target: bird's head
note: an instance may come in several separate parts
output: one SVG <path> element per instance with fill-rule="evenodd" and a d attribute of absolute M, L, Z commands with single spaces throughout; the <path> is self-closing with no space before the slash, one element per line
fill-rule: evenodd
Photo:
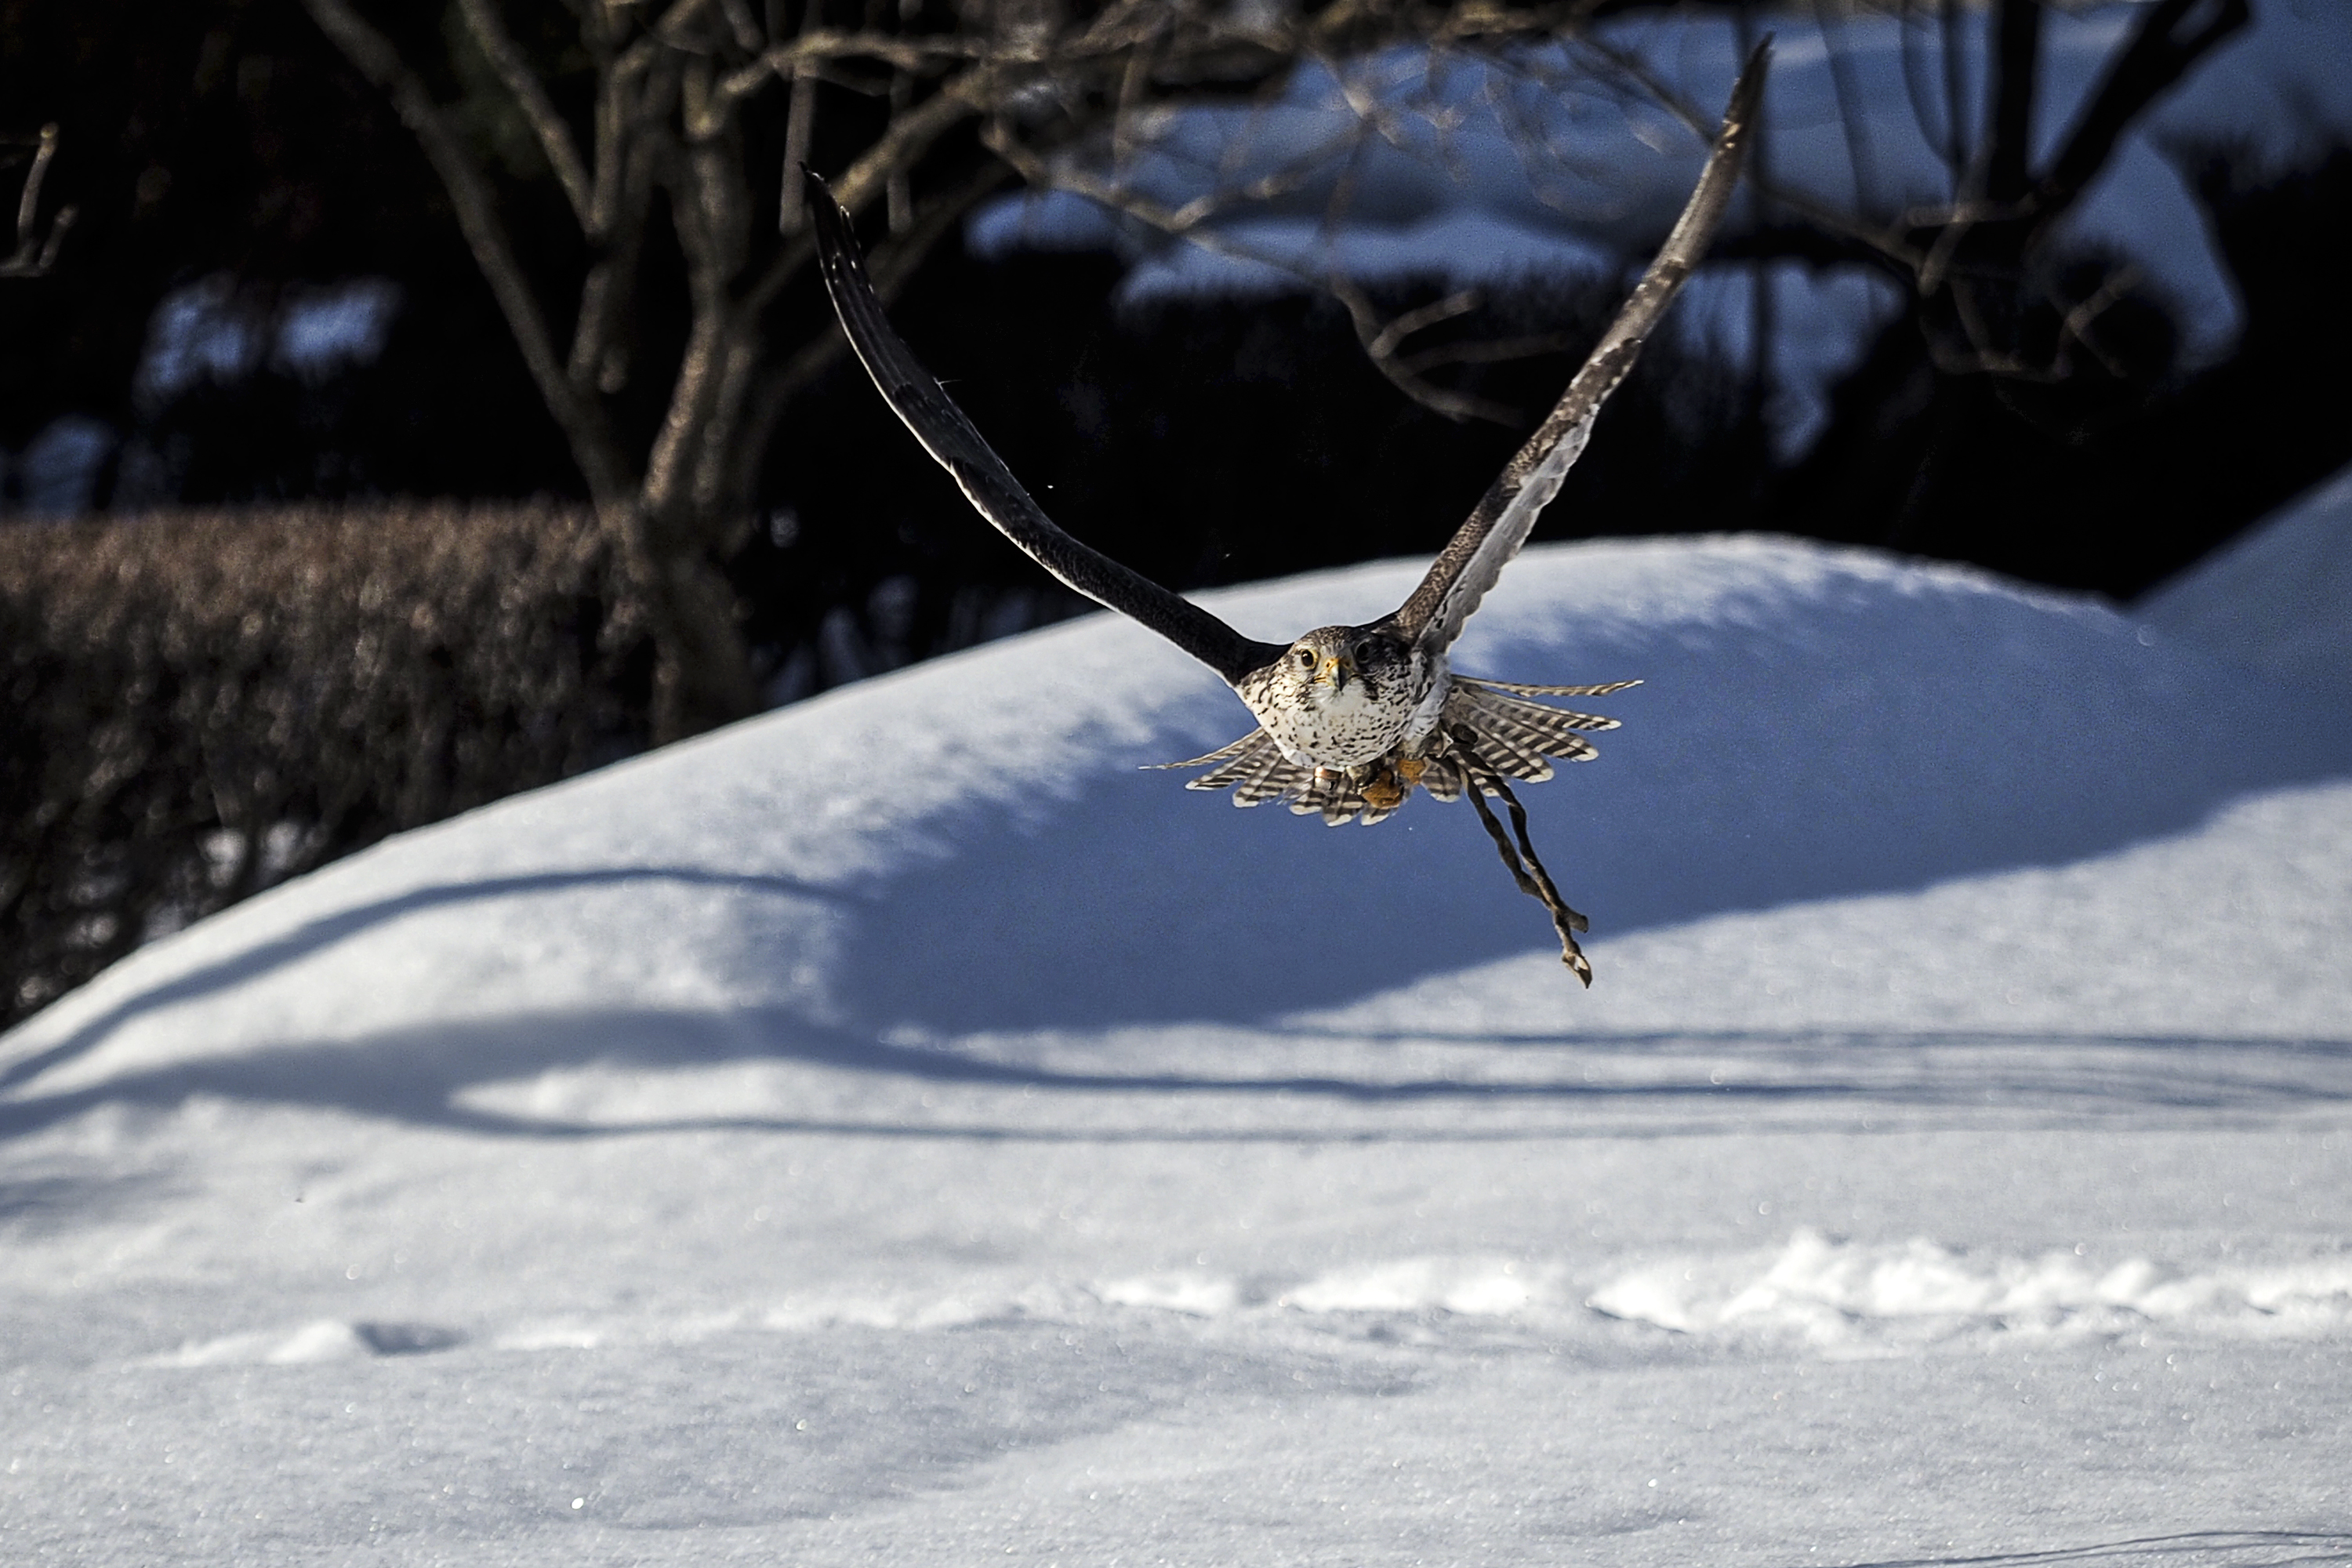
<path fill-rule="evenodd" d="M 1411 649 L 1402 640 L 1386 631 L 1357 626 L 1326 626 L 1305 633 L 1292 644 L 1277 665 L 1284 681 L 1308 701 L 1319 706 L 1351 697 L 1377 699 L 1406 687 L 1412 665 Z"/>

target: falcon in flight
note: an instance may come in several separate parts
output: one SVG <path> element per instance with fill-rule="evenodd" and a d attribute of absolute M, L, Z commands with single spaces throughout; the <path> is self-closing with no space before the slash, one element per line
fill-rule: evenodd
<path fill-rule="evenodd" d="M 1617 727 L 1617 721 L 1536 701 L 1534 698 L 1603 696 L 1639 683 L 1527 686 L 1452 673 L 1446 653 L 1583 450 L 1601 406 L 1623 378 L 1720 223 L 1738 179 L 1766 71 L 1769 41 L 1747 62 L 1700 179 L 1664 246 L 1546 420 L 1496 479 L 1410 596 L 1395 612 L 1368 625 L 1318 626 L 1284 647 L 1245 637 L 1206 611 L 1084 544 L 1055 525 L 894 331 L 869 283 L 846 216 L 816 174 L 803 172 L 824 279 L 847 338 L 889 405 L 991 523 L 1066 585 L 1168 638 L 1231 684 L 1259 722 L 1248 735 L 1211 753 L 1165 767 L 1208 767 L 1187 788 L 1233 791 L 1239 806 L 1278 801 L 1332 824 L 1385 819 L 1419 786 L 1442 802 L 1467 795 L 1518 886 L 1550 912 L 1568 965 L 1588 987 L 1591 971 L 1574 937 L 1588 922 L 1565 902 L 1534 851 L 1524 810 L 1507 782 L 1548 780 L 1552 760 L 1586 761 L 1597 754 L 1585 734 Z M 1507 837 L 1485 797 L 1504 800 L 1514 829 Z"/>

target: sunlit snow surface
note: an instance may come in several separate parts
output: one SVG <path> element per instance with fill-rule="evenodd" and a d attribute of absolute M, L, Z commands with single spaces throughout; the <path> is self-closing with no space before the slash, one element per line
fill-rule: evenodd
<path fill-rule="evenodd" d="M 1621 543 L 1531 551 L 1478 616 L 1458 664 L 1507 679 L 1648 681 L 1610 700 L 1601 758 L 1526 792 L 1538 843 L 1593 925 L 1594 990 L 1578 989 L 1466 810 L 1421 801 L 1371 831 L 1233 808 L 1139 765 L 1207 750 L 1245 721 L 1228 692 L 1140 631 L 1098 616 L 899 673 L 397 840 L 158 942 L 0 1041 L 0 1561 L 1810 1563 L 1973 1561 L 2246 1565 L 2352 1557 L 2352 711 L 2101 608 L 1867 555 L 1751 541 Z M 1410 563 L 1220 595 L 1218 608 L 1262 637 L 1388 609 L 1415 577 Z"/>

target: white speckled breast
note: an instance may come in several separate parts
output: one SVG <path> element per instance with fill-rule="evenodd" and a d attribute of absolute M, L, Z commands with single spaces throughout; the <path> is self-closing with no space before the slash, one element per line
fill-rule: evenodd
<path fill-rule="evenodd" d="M 1411 736 L 1417 721 L 1424 734 L 1433 715 L 1430 685 L 1417 666 L 1412 680 L 1380 685 L 1354 679 L 1336 694 L 1297 683 L 1274 671 L 1265 681 L 1244 683 L 1241 694 L 1287 759 L 1299 765 L 1339 770 L 1372 763 L 1389 754 Z"/>

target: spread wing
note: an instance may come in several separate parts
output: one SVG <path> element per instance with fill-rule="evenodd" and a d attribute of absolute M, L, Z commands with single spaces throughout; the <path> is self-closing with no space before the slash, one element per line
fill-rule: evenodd
<path fill-rule="evenodd" d="M 1631 369 L 1645 341 L 1706 249 L 1726 209 L 1738 180 L 1769 62 L 1769 38 L 1752 53 L 1733 91 L 1720 134 L 1696 186 L 1664 247 L 1543 425 L 1513 458 L 1443 551 L 1418 588 L 1391 618 L 1397 632 L 1432 654 L 1449 647 L 1507 564 L 1519 552 L 1540 510 L 1558 492 L 1568 470 L 1583 450 L 1601 405 Z"/>
<path fill-rule="evenodd" d="M 930 455 L 946 468 L 983 517 L 1052 574 L 1075 590 L 1157 632 L 1233 683 L 1283 654 L 1283 647 L 1245 638 L 1217 617 L 1073 538 L 1050 520 L 893 330 L 867 278 L 846 216 L 818 175 L 803 171 L 824 280 L 845 332 L 885 399 Z"/>

